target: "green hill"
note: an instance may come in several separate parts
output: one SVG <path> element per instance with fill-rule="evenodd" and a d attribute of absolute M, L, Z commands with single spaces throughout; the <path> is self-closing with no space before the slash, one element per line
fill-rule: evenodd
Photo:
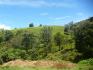
<path fill-rule="evenodd" d="M 44 26 L 40 27 L 35 27 L 23 28 L 15 29 L 11 31 L 14 32 L 14 33 L 18 31 L 27 31 L 32 32 L 38 34 L 43 27 Z M 60 33 L 64 34 L 64 27 L 62 26 L 50 26 L 52 29 L 53 35 L 58 32 L 62 32 Z"/>
<path fill-rule="evenodd" d="M 56 59 L 60 60 L 64 59 L 64 56 L 67 61 L 68 60 L 70 59 L 66 57 L 71 56 L 69 55 L 68 55 L 65 57 L 65 54 L 61 56 L 60 55 L 64 53 L 66 50 L 67 49 L 72 49 L 73 52 L 76 52 L 73 50 L 74 46 L 74 41 L 71 36 L 72 35 L 68 35 L 64 34 L 64 27 L 62 26 L 43 26 L 41 27 L 37 27 L 23 28 L 11 30 L 5 30 L 0 32 L 1 33 L 0 38 L 1 50 L 0 50 L 2 53 L 0 54 L 5 54 L 4 57 L 5 57 L 7 58 L 6 59 L 5 61 L 3 57 L 2 59 L 2 60 L 6 62 L 11 60 L 19 58 L 22 59 L 27 59 L 34 60 L 43 59 L 56 60 Z M 58 38 L 58 40 L 57 38 L 55 42 L 55 36 L 59 37 Z M 6 52 L 3 52 L 5 50 L 6 48 Z M 70 52 L 72 50 L 67 50 Z M 58 41 L 58 44 L 55 43 Z M 2 55 L 1 56 L 2 58 L 3 56 L 4 55 Z M 7 55 L 9 57 L 7 57 L 5 56 Z M 68 53 L 68 52 L 66 53 L 67 55 Z M 12 52 L 12 56 L 11 54 Z M 25 55 L 22 55 L 23 54 Z M 35 55 L 37 56 L 34 56 Z M 71 58 L 72 60 L 72 57 Z M 1 62 L 2 64 L 2 61 Z"/>
<path fill-rule="evenodd" d="M 73 23 L 67 24 L 67 25 L 63 27 L 64 26 L 49 26 L 35 27 L 23 28 L 11 30 L 0 30 L 0 64 L 2 64 L 6 62 L 13 61 L 17 59 L 26 60 L 30 60 L 34 61 L 43 60 L 48 61 L 46 60 L 58 61 L 60 61 L 59 62 L 64 60 L 66 61 L 77 62 L 81 61 L 80 64 L 78 64 L 78 66 L 76 66 L 75 70 L 84 70 L 84 68 L 89 68 L 88 70 L 91 68 L 91 70 L 93 69 L 92 62 L 93 59 L 90 59 L 88 58 L 93 58 L 93 36 L 93 17 L 90 18 L 79 22 L 74 24 Z M 83 64 L 87 64 L 85 65 L 81 65 L 83 66 L 83 68 L 79 66 L 79 65 Z M 84 59 L 88 59 L 90 60 L 88 60 L 80 61 Z M 86 67 L 88 65 L 90 66 Z M 60 66 L 59 64 L 58 66 Z"/>

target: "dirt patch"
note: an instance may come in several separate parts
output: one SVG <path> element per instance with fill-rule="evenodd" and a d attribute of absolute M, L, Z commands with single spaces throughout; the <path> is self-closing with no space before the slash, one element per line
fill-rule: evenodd
<path fill-rule="evenodd" d="M 54 61 L 46 60 L 48 61 L 44 60 L 33 61 L 23 60 L 25 61 L 21 60 L 14 60 L 16 61 L 11 61 L 6 63 L 2 65 L 3 67 L 6 66 L 13 66 L 26 67 L 49 67 L 62 68 L 73 68 L 71 67 L 75 66 L 75 64 L 68 62 L 62 62 Z"/>

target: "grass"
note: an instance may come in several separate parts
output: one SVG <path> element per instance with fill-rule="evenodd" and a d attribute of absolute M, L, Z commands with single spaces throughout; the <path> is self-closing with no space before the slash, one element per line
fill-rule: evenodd
<path fill-rule="evenodd" d="M 49 67 L 45 68 L 47 67 L 11 67 L 7 66 L 3 67 L 0 67 L 0 70 L 93 70 L 93 65 L 80 64 L 77 64 L 76 66 L 70 69 L 68 68 L 56 69 L 58 68 Z"/>
<path fill-rule="evenodd" d="M 5 66 L 7 67 L 0 67 L 0 70 L 71 70 L 73 69 L 69 69 L 65 68 L 63 69 L 51 68 L 44 68 L 40 67 L 42 68 L 36 67 L 11 67 Z M 32 32 L 36 34 L 38 34 L 42 28 L 43 27 L 30 27 L 32 28 L 27 28 L 15 29 L 11 31 L 15 34 L 17 32 L 20 33 L 20 31 L 23 32 L 23 31 Z M 57 32 L 59 32 L 64 35 L 64 27 L 62 26 L 51 26 L 53 30 L 52 31 L 54 36 Z M 70 38 L 70 35 L 68 35 L 66 36 L 65 34 L 66 38 Z M 70 48 L 72 47 L 69 47 L 69 44 L 68 47 L 65 48 Z M 19 34 L 19 35 L 20 35 L 21 34 Z M 19 31 L 19 32 L 18 32 L 18 31 Z"/>
<path fill-rule="evenodd" d="M 72 69 L 70 70 L 93 70 L 93 66 L 91 65 L 78 65 Z"/>
<path fill-rule="evenodd" d="M 70 70 L 68 69 L 62 69 L 50 68 L 45 68 L 33 67 L 1 67 L 0 70 Z"/>
<path fill-rule="evenodd" d="M 32 27 L 28 28 L 25 28 L 15 29 L 11 31 L 15 33 L 18 31 L 25 31 L 32 32 L 36 34 L 40 32 L 40 30 L 44 27 Z M 58 32 L 62 32 L 60 33 L 64 34 L 64 27 L 62 26 L 50 26 L 53 30 L 52 29 L 53 35 Z"/>
<path fill-rule="evenodd" d="M 93 70 L 93 65 L 81 64 L 78 63 L 77 65 L 71 68 L 59 68 L 47 67 L 26 67 L 28 66 L 22 67 L 17 67 L 11 66 L 13 67 L 9 66 L 0 67 L 0 70 Z"/>
<path fill-rule="evenodd" d="M 78 65 L 77 66 L 71 69 L 64 68 L 64 69 L 51 68 L 45 68 L 33 67 L 0 67 L 0 70 L 93 70 L 93 66 L 89 66 L 83 65 L 84 66 L 80 65 L 82 66 Z"/>

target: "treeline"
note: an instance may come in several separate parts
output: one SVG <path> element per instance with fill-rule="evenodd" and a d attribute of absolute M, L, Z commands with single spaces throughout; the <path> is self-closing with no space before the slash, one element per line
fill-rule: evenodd
<path fill-rule="evenodd" d="M 65 26 L 65 30 L 64 28 L 66 34 L 72 34 L 74 37 L 75 43 L 75 47 L 80 54 L 80 56 L 79 54 L 76 58 L 76 60 L 80 60 L 84 59 L 93 58 L 93 17 L 90 17 L 90 18 L 77 23 L 73 24 L 73 22 L 70 23 Z"/>
<path fill-rule="evenodd" d="M 30 28 L 29 29 L 19 30 L 0 30 L 0 62 L 1 64 L 5 62 L 17 59 L 32 60 L 39 60 L 43 59 L 54 60 L 67 60 L 71 61 L 76 62 L 83 59 L 92 58 L 93 56 L 93 38 L 93 18 L 91 18 L 86 20 L 73 24 L 73 22 L 71 22 L 64 27 L 64 31 L 62 30 L 56 32 L 56 29 L 54 32 L 54 27 L 50 26 L 43 26 L 38 28 L 41 28 L 37 30 L 39 30 L 38 33 L 34 33 L 34 31 L 29 30 Z M 31 24 L 30 26 L 32 26 Z"/>
<path fill-rule="evenodd" d="M 56 31 L 58 32 L 52 33 L 55 31 L 52 31 L 56 28 L 55 27 L 49 26 L 42 26 L 44 27 L 40 27 L 40 31 L 37 32 L 39 33 L 35 33 L 28 29 L 32 29 L 30 28 L 22 30 L 21 29 L 19 30 L 0 30 L 0 63 L 3 63 L 8 61 L 17 59 L 32 60 L 48 59 L 52 60 L 63 59 L 66 59 L 66 58 L 63 58 L 65 57 L 65 55 L 66 54 L 62 55 L 63 56 L 64 56 L 64 57 L 61 57 L 60 58 L 61 54 L 63 54 L 62 51 L 64 52 L 66 48 L 67 46 L 68 48 L 66 49 L 68 49 L 73 46 L 74 47 L 72 38 L 71 38 L 69 34 L 69 36 L 64 34 L 62 29 L 62 34 L 61 31 Z M 68 57 L 67 60 L 69 60 L 69 59 Z M 67 56 L 66 57 L 70 56 L 69 55 Z M 64 48 L 64 51 L 63 50 Z"/>

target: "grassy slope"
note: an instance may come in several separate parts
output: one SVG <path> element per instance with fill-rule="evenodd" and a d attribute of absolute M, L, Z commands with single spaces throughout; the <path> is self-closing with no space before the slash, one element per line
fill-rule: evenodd
<path fill-rule="evenodd" d="M 29 28 L 24 28 L 11 30 L 15 33 L 18 31 L 27 31 L 32 32 L 37 34 L 38 33 L 39 33 L 42 28 L 43 27 L 33 27 Z M 64 27 L 62 26 L 49 26 L 52 27 L 53 31 L 52 29 L 53 35 L 58 32 L 62 32 L 60 33 L 64 34 Z"/>
<path fill-rule="evenodd" d="M 32 67 L 0 67 L 0 70 L 59 70 L 54 68 L 38 68 L 36 67 L 36 68 L 32 68 Z M 38 34 L 42 28 L 42 27 L 20 28 L 20 29 L 14 29 L 14 30 L 12 30 L 13 33 L 19 32 L 18 31 L 27 31 L 27 32 L 32 32 L 36 34 Z M 63 26 L 51 26 L 53 30 L 52 30 L 53 35 L 55 35 L 57 32 L 61 32 L 63 35 L 66 36 L 66 35 L 64 35 L 64 27 Z M 66 70 L 66 69 L 62 69 L 62 70 Z M 69 37 L 68 35 L 67 37 Z M 67 70 L 68 70 L 68 69 Z"/>
<path fill-rule="evenodd" d="M 20 28 L 20 29 L 14 29 L 14 30 L 12 30 L 13 33 L 16 33 L 17 32 L 19 33 L 23 31 L 23 32 L 26 31 L 26 32 L 32 32 L 32 33 L 35 33 L 36 35 L 39 35 L 41 29 L 44 27 L 30 27 L 30 28 Z M 60 32 L 66 39 L 72 39 L 70 35 L 66 35 L 66 34 L 64 34 L 64 26 L 50 26 L 52 28 L 53 37 L 57 32 Z M 73 44 L 68 44 L 66 46 L 64 46 L 64 49 L 70 49 L 74 47 L 74 43 Z M 53 44 L 53 47 L 55 49 L 56 48 L 56 50 L 55 51 L 58 50 L 58 48 L 56 48 L 56 46 Z M 19 32 L 18 32 L 19 31 Z M 55 54 L 56 54 L 56 53 Z"/>
<path fill-rule="evenodd" d="M 36 68 L 30 67 L 0 67 L 0 70 L 58 70 L 58 69 L 52 68 L 40 68 L 34 67 Z M 39 30 L 40 31 L 42 27 L 30 27 L 32 28 L 27 28 L 15 29 L 11 31 L 14 33 L 16 33 L 18 31 L 27 31 L 32 32 L 37 34 L 38 32 L 39 34 Z M 51 26 L 53 29 L 53 35 L 58 32 L 61 32 L 64 36 L 64 27 L 62 26 Z M 87 66 L 86 65 L 80 66 L 82 65 L 78 65 L 74 68 L 70 69 L 60 69 L 61 70 L 89 70 Z M 66 36 L 69 37 L 71 36 Z"/>

